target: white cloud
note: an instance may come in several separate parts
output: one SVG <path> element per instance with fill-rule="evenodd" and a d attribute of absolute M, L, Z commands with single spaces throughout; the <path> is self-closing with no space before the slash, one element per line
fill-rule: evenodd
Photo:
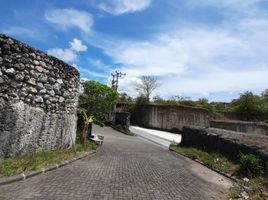
<path fill-rule="evenodd" d="M 59 59 L 60 59 L 66 62 L 72 62 L 77 61 L 77 56 L 75 52 L 69 49 L 56 48 L 52 48 L 47 51 L 47 53 L 58 58 Z"/>
<path fill-rule="evenodd" d="M 193 6 L 212 6 L 224 8 L 231 9 L 229 8 L 234 9 L 240 10 L 243 8 L 256 5 L 256 3 L 260 2 L 262 0 L 223 0 L 219 1 L 211 0 L 197 0 L 199 1 L 193 0 L 187 0 L 188 5 Z"/>
<path fill-rule="evenodd" d="M 96 72 L 92 69 L 88 68 L 90 69 L 87 68 L 79 67 L 79 70 L 81 74 L 85 77 L 92 78 L 92 77 L 99 78 L 107 78 L 107 74 L 106 73 L 102 73 Z"/>
<path fill-rule="evenodd" d="M 107 78 L 107 74 L 105 73 L 100 73 L 96 72 L 92 69 L 90 68 L 86 68 L 78 66 L 76 63 L 72 63 L 71 65 L 77 69 L 80 73 L 82 78 L 80 79 L 83 80 L 89 80 L 93 78 Z"/>
<path fill-rule="evenodd" d="M 74 38 L 73 40 L 69 42 L 69 48 L 64 49 L 62 48 L 53 48 L 48 50 L 47 53 L 60 59 L 66 62 L 71 62 L 78 61 L 78 57 L 77 52 L 85 51 L 87 50 L 87 46 L 83 44 L 81 40 Z"/>
<path fill-rule="evenodd" d="M 10 27 L 1 31 L 2 32 L 9 35 L 21 35 L 31 38 L 38 38 L 38 35 L 41 35 L 35 31 L 36 30 L 25 28 L 26 27 L 12 26 L 14 27 Z"/>
<path fill-rule="evenodd" d="M 151 39 L 146 41 L 114 40 L 112 44 L 110 39 L 107 43 L 102 41 L 96 45 L 102 48 L 106 54 L 110 56 L 117 64 L 123 66 L 118 69 L 127 74 L 127 78 L 120 80 L 119 89 L 133 95 L 137 95 L 133 85 L 137 82 L 139 76 L 146 75 L 158 76 L 161 86 L 156 92 L 165 97 L 181 94 L 188 96 L 195 94 L 202 96 L 209 94 L 221 92 L 226 93 L 234 92 L 238 93 L 245 90 L 262 90 L 266 88 L 268 83 L 268 64 L 268 59 L 266 55 L 268 51 L 268 44 L 267 40 L 268 30 L 267 26 L 268 20 L 260 18 L 250 20 L 246 18 L 234 23 L 226 24 L 213 29 L 209 27 L 203 26 L 192 28 L 181 28 L 170 31 L 157 34 Z"/>
<path fill-rule="evenodd" d="M 118 39 L 106 37 L 98 37 L 89 39 L 92 44 L 103 49 L 104 53 L 110 57 L 118 67 L 117 69 L 127 74 L 126 78 L 120 79 L 119 90 L 124 91 L 134 96 L 136 95 L 134 85 L 138 80 L 139 76 L 146 75 L 157 76 L 161 85 L 156 92 L 164 97 L 169 97 L 174 95 L 197 96 L 211 96 L 215 94 L 221 93 L 223 100 L 225 95 L 230 97 L 230 93 L 237 94 L 246 90 L 260 91 L 266 89 L 268 82 L 268 60 L 267 54 L 268 50 L 268 21 L 267 14 L 256 5 L 262 0 L 225 0 L 221 1 L 205 0 L 197 1 L 193 0 L 189 0 L 189 4 L 198 9 L 196 6 L 207 6 L 220 12 L 221 18 L 217 24 L 204 22 L 200 23 L 185 21 L 187 22 L 178 23 L 177 27 L 174 22 L 158 28 L 158 32 L 143 40 L 134 40 Z"/>
<path fill-rule="evenodd" d="M 268 84 L 268 79 L 266 78 L 268 74 L 268 68 L 258 68 L 260 69 L 242 70 L 212 70 L 206 74 L 204 73 L 200 74 L 196 74 L 196 76 L 178 76 L 180 77 L 172 76 L 164 77 L 161 79 L 162 83 L 161 87 L 158 89 L 162 91 L 161 93 L 166 96 L 170 95 L 169 91 L 163 88 L 171 88 L 177 94 L 189 94 L 189 90 L 193 94 L 200 94 L 200 95 L 204 94 L 224 92 L 228 93 L 232 92 L 236 92 L 248 90 L 256 90 L 260 89 L 260 86 L 263 87 Z"/>
<path fill-rule="evenodd" d="M 70 43 L 69 41 L 70 47 L 71 49 L 78 52 L 82 51 L 86 51 L 87 50 L 87 46 L 82 43 L 82 41 L 76 38 L 74 38 Z"/>
<path fill-rule="evenodd" d="M 99 7 L 100 9 L 112 14 L 118 15 L 130 12 L 130 13 L 144 10 L 150 6 L 151 2 L 151 0 L 108 0 L 110 1 L 103 2 L 99 4 Z"/>
<path fill-rule="evenodd" d="M 78 28 L 84 32 L 86 33 L 90 33 L 91 32 L 91 28 L 93 24 L 93 20 L 92 15 L 86 12 L 73 9 L 53 9 L 55 10 L 50 10 L 46 11 L 45 16 L 46 20 L 54 24 L 63 29 L 74 28 Z"/>
<path fill-rule="evenodd" d="M 103 63 L 100 59 L 95 59 L 89 58 L 88 61 L 91 67 L 92 66 L 102 70 L 109 70 L 112 66 L 107 65 Z"/>

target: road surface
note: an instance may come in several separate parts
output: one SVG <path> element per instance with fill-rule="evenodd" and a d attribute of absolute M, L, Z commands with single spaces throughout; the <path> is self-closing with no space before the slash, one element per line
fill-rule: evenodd
<path fill-rule="evenodd" d="M 0 186 L 0 199 L 15 200 L 28 200 L 32 199 L 43 200 L 90 200 L 88 199 L 97 200 L 101 199 L 112 200 L 176 200 L 197 200 L 224 199 L 226 192 L 231 185 L 231 182 L 225 178 L 201 165 L 186 158 L 172 153 L 158 146 L 143 140 L 135 136 L 128 136 L 113 130 L 107 127 L 102 128 L 98 127 L 94 127 L 93 132 L 104 136 L 104 143 L 100 150 L 95 156 L 86 158 L 45 174 L 7 185 Z"/>
<path fill-rule="evenodd" d="M 138 136 L 142 138 L 146 139 L 163 147 L 168 150 L 170 143 L 174 142 L 178 144 L 181 142 L 181 135 L 168 132 L 151 129 L 148 129 L 140 127 L 134 126 L 130 126 L 130 131 L 134 133 Z"/>

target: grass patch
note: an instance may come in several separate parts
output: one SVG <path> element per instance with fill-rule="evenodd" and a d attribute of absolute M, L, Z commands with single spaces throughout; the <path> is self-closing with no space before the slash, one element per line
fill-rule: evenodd
<path fill-rule="evenodd" d="M 250 200 L 263 200 L 268 197 L 264 197 L 264 193 L 267 193 L 268 189 L 268 179 L 267 174 L 265 174 L 261 166 L 261 162 L 259 158 L 251 154 L 240 154 L 240 156 L 237 164 L 231 161 L 227 158 L 217 153 L 212 153 L 201 150 L 196 148 L 188 147 L 182 147 L 172 144 L 169 149 L 192 159 L 201 161 L 203 164 L 212 169 L 215 169 L 230 175 L 235 175 L 243 179 L 245 177 L 249 178 L 248 182 L 242 180 L 234 187 L 230 188 L 228 196 L 228 199 L 237 199 L 241 197 L 242 192 L 246 192 Z"/>
<path fill-rule="evenodd" d="M 45 167 L 51 164 L 55 164 L 72 158 L 85 152 L 94 151 L 97 149 L 97 145 L 95 143 L 91 142 L 87 142 L 87 143 L 84 147 L 80 144 L 76 144 L 76 152 L 73 148 L 71 149 L 49 150 L 45 150 L 40 148 L 38 149 L 33 153 L 29 155 L 20 156 L 13 158 L 4 160 L 0 162 L 0 177 L 17 175 L 26 171 L 35 170 Z"/>
<path fill-rule="evenodd" d="M 240 153 L 239 157 L 239 161 L 241 174 L 243 174 L 250 177 L 257 177 L 261 176 L 264 172 L 263 167 L 261 163 L 261 159 L 256 156 L 252 154 L 244 154 Z"/>
<path fill-rule="evenodd" d="M 240 167 L 236 164 L 232 162 L 225 157 L 219 154 L 215 153 L 211 153 L 194 148 L 188 147 L 181 147 L 173 145 L 172 146 L 171 144 L 170 149 L 185 156 L 190 158 L 194 160 L 198 160 L 202 162 L 202 163 L 210 168 L 219 170 L 219 171 L 232 175 L 237 172 L 237 171 L 239 168 Z"/>

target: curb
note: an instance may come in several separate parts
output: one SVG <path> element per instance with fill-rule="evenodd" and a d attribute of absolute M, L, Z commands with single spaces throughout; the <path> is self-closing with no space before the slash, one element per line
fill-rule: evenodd
<path fill-rule="evenodd" d="M 176 154 L 179 155 L 180 155 L 191 160 L 200 164 L 204 166 L 217 173 L 218 173 L 223 176 L 235 182 L 239 182 L 240 180 L 234 177 L 227 174 L 216 169 L 211 168 L 206 165 L 202 162 L 196 159 L 192 159 L 182 154 L 177 152 L 174 150 L 170 148 L 169 147 L 169 151 L 176 155 Z"/>
<path fill-rule="evenodd" d="M 148 138 L 141 135 L 136 135 L 139 137 L 143 138 L 143 139 L 155 144 L 156 145 L 160 146 L 160 147 L 165 149 L 169 149 L 169 147 L 168 146 L 164 146 L 164 145 L 160 143 Z M 169 141 L 164 139 L 166 142 L 170 142 L 170 143 L 173 141 Z M 156 138 L 160 139 L 162 138 L 158 137 Z"/>
<path fill-rule="evenodd" d="M 9 177 L 0 178 L 0 186 L 3 185 L 9 184 L 15 182 L 20 181 L 31 178 L 32 177 L 46 173 L 50 171 L 52 171 L 67 165 L 72 163 L 78 160 L 80 160 L 88 156 L 92 156 L 95 155 L 98 151 L 98 147 L 95 151 L 89 152 L 78 156 L 71 159 L 72 160 L 67 160 L 57 164 L 52 164 L 44 168 L 32 171 L 28 171 L 21 174 Z"/>
<path fill-rule="evenodd" d="M 135 136 L 136 134 L 130 131 L 130 133 L 127 133 L 123 131 L 120 129 L 118 129 L 112 126 L 110 126 L 113 130 L 117 131 L 129 136 Z"/>

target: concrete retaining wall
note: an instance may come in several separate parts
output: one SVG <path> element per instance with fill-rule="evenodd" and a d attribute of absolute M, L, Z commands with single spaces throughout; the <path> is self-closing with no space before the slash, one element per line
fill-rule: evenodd
<path fill-rule="evenodd" d="M 183 126 L 196 126 L 209 127 L 209 112 L 205 109 L 189 107 L 185 106 L 163 105 L 145 105 L 141 106 L 132 109 L 131 114 L 131 123 L 140 126 L 150 128 L 175 132 L 179 132 L 182 131 Z"/>
<path fill-rule="evenodd" d="M 254 122 L 236 121 L 215 120 L 213 120 L 211 121 L 210 122 L 210 127 L 215 128 L 224 129 L 239 132 L 243 132 L 251 134 L 255 134 L 268 135 L 268 124 L 266 123 Z"/>
<path fill-rule="evenodd" d="M 181 145 L 183 146 L 194 147 L 208 150 L 214 152 L 218 152 L 228 157 L 233 160 L 237 160 L 240 152 L 246 154 L 250 154 L 248 153 L 254 154 L 262 158 L 263 161 L 268 162 L 268 137 L 263 135 L 251 135 L 246 133 L 242 133 L 217 129 L 209 128 L 211 129 L 192 127 L 184 127 L 183 129 Z"/>
<path fill-rule="evenodd" d="M 130 113 L 128 112 L 116 112 L 115 115 L 115 125 L 121 125 L 125 130 L 129 130 L 130 122 Z"/>

